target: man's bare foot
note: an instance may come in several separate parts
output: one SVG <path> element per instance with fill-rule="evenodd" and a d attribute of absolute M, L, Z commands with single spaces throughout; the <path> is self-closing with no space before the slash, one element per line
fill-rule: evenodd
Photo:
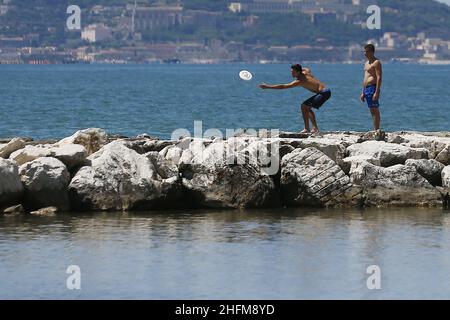
<path fill-rule="evenodd" d="M 313 134 L 317 134 L 321 131 L 317 128 L 314 128 L 311 132 Z"/>
<path fill-rule="evenodd" d="M 307 129 L 305 129 L 299 133 L 304 134 L 311 132 Z"/>

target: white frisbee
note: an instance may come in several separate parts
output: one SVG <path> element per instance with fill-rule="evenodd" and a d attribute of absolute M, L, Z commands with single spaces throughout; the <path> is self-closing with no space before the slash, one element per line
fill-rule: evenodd
<path fill-rule="evenodd" d="M 239 73 L 239 77 L 243 80 L 248 81 L 252 80 L 253 76 L 252 75 L 249 71 L 245 70 L 243 70 Z"/>

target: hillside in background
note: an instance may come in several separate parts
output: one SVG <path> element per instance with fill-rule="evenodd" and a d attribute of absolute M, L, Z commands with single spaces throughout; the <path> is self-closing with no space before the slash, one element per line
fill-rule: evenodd
<path fill-rule="evenodd" d="M 143 40 L 155 42 L 192 40 L 201 41 L 208 39 L 218 39 L 225 42 L 234 41 L 240 41 L 249 44 L 280 45 L 313 44 L 319 39 L 325 43 L 344 46 L 354 42 L 361 42 L 367 39 L 381 36 L 384 32 L 393 31 L 409 36 L 413 36 L 420 32 L 426 32 L 428 37 L 439 37 L 450 41 L 450 7 L 432 0 L 378 0 L 378 4 L 383 8 L 382 23 L 382 30 L 376 31 L 365 30 L 353 23 L 334 20 L 312 23 L 309 16 L 301 13 L 285 14 L 264 14 L 258 15 L 258 20 L 250 27 L 244 24 L 249 15 L 232 13 L 227 10 L 228 1 L 218 0 L 213 1 L 205 0 L 185 0 L 180 3 L 187 9 L 222 12 L 214 26 L 191 25 L 193 24 L 174 26 L 168 29 L 154 30 L 143 33 Z M 68 41 L 79 39 L 79 33 L 65 31 L 66 9 L 73 1 L 49 0 L 35 0 L 31 1 L 13 0 L 14 9 L 10 10 L 6 15 L 0 16 L 0 35 L 7 36 L 18 36 L 32 33 L 39 34 L 41 45 L 50 44 L 55 45 L 62 44 Z M 77 0 L 77 4 L 86 12 L 83 16 L 83 25 L 98 22 L 99 18 L 87 14 L 88 10 L 95 5 L 114 6 L 123 6 L 128 3 L 134 3 L 134 0 Z M 113 17 L 102 17 L 102 22 L 113 23 Z M 141 1 L 137 3 L 144 5 L 154 4 L 158 1 Z M 177 0 L 169 0 L 165 3 L 172 4 L 177 3 Z M 368 16 L 362 14 L 360 18 L 363 22 Z"/>
<path fill-rule="evenodd" d="M 387 12 L 383 13 L 383 19 L 382 26 L 384 31 L 397 32 L 411 36 L 423 31 L 427 33 L 430 37 L 439 37 L 443 39 L 450 40 L 450 6 L 431 0 L 378 0 L 380 7 L 392 8 L 398 12 Z"/>

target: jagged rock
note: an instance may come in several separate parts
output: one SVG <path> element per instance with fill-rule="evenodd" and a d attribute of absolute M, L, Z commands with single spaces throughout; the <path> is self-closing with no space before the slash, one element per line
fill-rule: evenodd
<path fill-rule="evenodd" d="M 341 144 L 346 148 L 350 146 L 351 145 L 358 143 L 359 139 L 360 139 L 361 135 L 360 133 L 345 131 L 347 132 L 334 132 L 324 133 L 321 137 L 328 139 L 335 140 L 340 144 Z"/>
<path fill-rule="evenodd" d="M 75 177 L 70 185 L 70 196 L 75 209 L 96 210 L 126 210 L 198 207 L 232 208 L 243 207 L 264 207 L 279 204 L 280 190 L 286 193 L 285 198 L 293 205 L 334 206 L 357 206 L 364 202 L 370 206 L 405 205 L 433 205 L 437 189 L 430 185 L 449 184 L 450 170 L 442 167 L 450 164 L 450 133 L 429 133 L 407 132 L 388 133 L 387 142 L 371 140 L 383 140 L 383 135 L 376 136 L 375 132 L 366 133 L 352 132 L 324 132 L 312 136 L 293 133 L 260 132 L 255 134 L 247 130 L 225 140 L 220 137 L 213 139 L 187 137 L 166 141 L 146 135 L 124 140 L 117 137 L 109 144 L 112 139 L 101 129 L 80 130 L 72 136 L 60 141 L 34 141 L 28 142 L 23 139 L 0 139 L 0 157 L 9 155 L 8 171 L 0 172 L 0 208 L 19 203 L 24 193 L 19 190 L 13 198 L 4 195 L 5 190 L 1 174 L 12 176 L 10 168 L 17 163 L 23 166 L 43 157 L 60 159 Z M 295 162 L 299 154 L 307 149 L 315 155 L 320 152 L 316 162 L 304 164 Z M 289 165 L 294 173 L 289 178 L 281 176 L 280 159 L 293 162 Z M 297 180 L 297 176 L 312 174 L 315 169 L 318 177 L 311 176 L 309 180 Z M 37 169 L 36 178 L 48 175 L 47 169 Z M 330 199 L 325 197 L 329 190 L 335 190 Z M 317 191 L 317 185 L 325 187 Z M 28 202 L 22 202 L 27 210 Z M 346 179 L 342 174 L 352 176 Z"/>
<path fill-rule="evenodd" d="M 221 160 L 221 164 L 236 164 L 241 165 L 247 163 L 253 164 L 259 166 L 266 175 L 274 175 L 278 173 L 279 169 L 280 158 L 294 149 L 289 145 L 280 145 L 281 141 L 279 138 L 267 138 L 261 139 L 254 137 L 232 137 L 226 140 L 215 140 L 214 142 L 201 139 L 194 139 L 189 145 L 189 149 L 184 149 L 179 157 L 179 149 L 173 148 L 167 151 L 166 156 L 173 160 L 174 162 L 178 161 L 179 166 L 183 167 L 188 164 L 202 164 L 215 163 Z M 175 156 L 169 156 L 171 150 L 176 150 Z M 209 151 L 205 152 L 206 148 Z"/>
<path fill-rule="evenodd" d="M 14 161 L 7 160 L 0 158 L 0 208 L 18 203 L 19 203 L 23 194 L 23 188 L 18 171 L 18 167 Z"/>
<path fill-rule="evenodd" d="M 0 145 L 0 158 L 8 159 L 7 158 L 14 152 L 25 147 L 25 141 L 19 138 L 15 138 L 6 144 L 4 144 Z"/>
<path fill-rule="evenodd" d="M 266 174 L 271 176 L 275 175 L 279 172 L 281 159 L 282 157 L 281 152 L 288 152 L 288 148 L 293 151 L 293 146 L 286 145 L 282 151 L 279 139 L 263 139 L 265 140 L 254 141 L 249 143 L 247 147 L 241 150 L 234 150 L 234 154 L 236 155 L 236 159 L 248 159 L 250 163 L 259 166 Z"/>
<path fill-rule="evenodd" d="M 149 152 L 144 155 L 151 161 L 159 176 L 163 179 L 168 179 L 174 177 L 178 177 L 179 173 L 177 165 L 172 161 L 164 158 L 159 152 Z"/>
<path fill-rule="evenodd" d="M 435 159 L 441 163 L 447 166 L 448 165 L 450 165 L 450 144 L 448 144 L 439 152 Z"/>
<path fill-rule="evenodd" d="M 186 149 L 188 150 L 184 150 L 178 164 L 179 168 L 183 168 L 186 165 L 190 165 L 193 160 L 194 156 L 194 152 L 190 149 Z"/>
<path fill-rule="evenodd" d="M 444 134 L 433 133 L 433 135 L 425 135 L 424 133 L 406 132 L 402 132 L 396 133 L 389 134 L 388 138 L 388 142 L 397 143 L 408 147 L 415 148 L 424 148 L 429 151 L 429 155 L 431 159 L 435 159 L 445 165 L 450 164 L 450 138 Z M 439 159 L 437 158 L 439 155 Z"/>
<path fill-rule="evenodd" d="M 446 188 L 450 188 L 450 166 L 447 166 L 443 169 L 442 174 L 442 186 Z"/>
<path fill-rule="evenodd" d="M 239 129 L 235 130 L 231 137 L 228 138 L 243 138 L 254 137 L 258 137 L 258 133 L 256 130 L 252 129 L 242 128 L 244 129 Z M 267 135 L 267 131 L 266 131 L 263 133 Z"/>
<path fill-rule="evenodd" d="M 388 133 L 387 136 L 387 141 L 385 142 L 396 144 L 401 144 L 407 141 L 406 140 L 406 139 L 401 136 L 403 135 L 396 133 Z"/>
<path fill-rule="evenodd" d="M 450 210 L 450 188 L 445 189 L 443 188 L 442 192 L 440 189 L 442 196 L 442 205 L 444 210 Z"/>
<path fill-rule="evenodd" d="M 140 134 L 135 137 L 135 139 L 140 140 L 140 139 L 144 139 L 159 140 L 159 138 L 146 133 L 142 133 L 144 134 Z"/>
<path fill-rule="evenodd" d="M 150 152 L 159 152 L 168 146 L 174 145 L 177 143 L 174 141 L 157 140 L 151 139 L 140 139 L 136 140 L 132 140 L 126 141 L 126 146 L 131 149 L 139 153 L 140 154 L 144 154 Z"/>
<path fill-rule="evenodd" d="M 51 149 L 54 145 L 28 145 L 23 148 L 12 153 L 9 158 L 15 161 L 19 166 L 39 158 L 45 157 L 49 157 L 51 153 Z"/>
<path fill-rule="evenodd" d="M 20 214 L 25 212 L 25 211 L 22 205 L 20 204 L 5 209 L 4 211 L 3 209 L 3 214 L 10 215 Z"/>
<path fill-rule="evenodd" d="M 257 165 L 261 167 L 265 167 L 272 166 L 272 162 L 279 168 L 280 154 L 280 139 L 260 139 L 253 137 L 233 137 L 226 140 L 218 140 L 212 144 L 211 141 L 196 139 L 191 142 L 188 149 L 183 150 L 178 162 L 182 166 L 189 163 L 202 164 L 215 163 L 219 161 L 222 164 L 243 164 L 248 163 Z M 166 152 L 166 157 L 176 162 L 179 155 L 179 148 L 171 148 Z M 170 156 L 171 149 L 177 151 L 174 156 Z M 287 146 L 291 150 L 291 146 Z"/>
<path fill-rule="evenodd" d="M 417 172 L 426 179 L 434 186 L 442 186 L 442 180 L 441 173 L 445 166 L 441 163 L 433 159 L 427 160 L 422 159 L 420 160 L 408 159 L 405 164 L 407 166 L 411 166 L 416 168 Z"/>
<path fill-rule="evenodd" d="M 160 176 L 152 161 L 152 156 L 141 155 L 126 146 L 126 142 L 122 140 L 117 140 L 105 146 L 87 159 L 91 161 L 91 166 L 82 167 L 73 178 L 70 184 L 69 189 L 73 206 L 80 210 L 147 210 L 165 208 L 175 208 L 183 206 L 183 192 L 178 175 L 165 179 Z"/>
<path fill-rule="evenodd" d="M 346 152 L 346 148 L 342 141 L 331 139 L 326 138 L 322 138 L 310 137 L 311 138 L 295 141 L 291 141 L 291 145 L 295 148 L 305 149 L 312 147 L 318 149 L 338 164 L 341 164 L 343 159 L 345 158 Z"/>
<path fill-rule="evenodd" d="M 49 156 L 56 158 L 61 161 L 66 165 L 69 170 L 76 167 L 84 164 L 88 155 L 86 150 L 83 145 L 75 144 L 66 144 L 58 147 L 54 147 L 50 149 Z"/>
<path fill-rule="evenodd" d="M 189 153 L 193 157 L 189 157 L 190 161 L 185 163 L 179 168 L 182 174 L 184 187 L 188 190 L 188 195 L 192 199 L 194 207 L 209 208 L 247 208 L 270 207 L 279 204 L 279 197 L 274 182 L 269 176 L 265 175 L 257 165 L 250 163 L 250 159 L 244 159 L 243 164 L 231 164 L 233 155 L 227 152 L 227 142 L 215 143 L 205 147 L 201 141 L 197 141 L 190 145 L 190 150 L 185 150 L 184 153 Z M 188 158 L 184 154 L 183 157 Z"/>
<path fill-rule="evenodd" d="M 109 143 L 108 135 L 103 129 L 93 128 L 88 129 L 78 131 L 71 136 L 61 140 L 57 144 L 61 146 L 68 144 L 78 144 L 84 146 L 89 156 L 99 150 L 104 146 Z"/>
<path fill-rule="evenodd" d="M 35 211 L 31 211 L 30 214 L 34 216 L 48 217 L 55 216 L 58 211 L 58 208 L 53 206 L 51 207 L 42 208 L 40 209 Z"/>
<path fill-rule="evenodd" d="M 87 153 L 85 147 L 81 145 L 77 144 L 70 144 L 66 143 L 61 145 L 51 145 L 47 144 L 43 145 L 28 145 L 21 149 L 16 151 L 10 155 L 10 158 L 18 163 L 19 166 L 39 158 L 47 157 L 51 157 L 56 158 L 61 161 L 70 169 L 78 166 L 83 165 L 87 157 Z"/>
<path fill-rule="evenodd" d="M 175 145 L 171 145 L 173 146 L 169 146 L 160 151 L 161 156 L 162 156 L 167 160 L 169 160 L 176 164 L 178 164 L 182 155 L 183 151 L 183 149 Z"/>
<path fill-rule="evenodd" d="M 234 155 L 236 154 L 228 152 L 228 143 L 223 141 L 219 142 L 206 146 L 202 140 L 196 140 L 191 143 L 189 149 L 191 152 L 189 153 L 193 155 L 190 164 L 200 165 L 208 167 L 213 167 L 214 165 L 218 165 L 222 166 L 228 164 L 235 164 Z"/>
<path fill-rule="evenodd" d="M 285 156 L 289 154 L 295 150 L 295 148 L 290 145 L 281 145 L 279 151 L 279 156 L 280 162 L 281 164 L 281 159 Z"/>
<path fill-rule="evenodd" d="M 26 208 L 30 210 L 38 209 L 43 207 L 54 206 L 58 207 L 60 210 L 65 211 L 70 209 L 67 188 L 69 184 L 70 176 L 66 167 L 60 160 L 49 157 L 42 157 L 20 166 L 19 172 L 25 191 L 24 203 Z"/>
<path fill-rule="evenodd" d="M 281 132 L 279 135 L 280 138 L 295 139 L 305 139 L 309 137 L 311 135 L 307 133 L 285 132 Z"/>
<path fill-rule="evenodd" d="M 380 207 L 393 206 L 439 206 L 441 202 L 441 197 L 439 191 L 435 188 L 424 178 L 418 173 L 414 167 L 401 165 L 397 165 L 387 168 L 379 167 L 367 162 L 361 162 L 352 167 L 350 173 L 351 183 L 359 185 L 363 188 L 366 206 L 376 206 Z"/>
<path fill-rule="evenodd" d="M 423 148 L 412 148 L 396 144 L 393 144 L 380 141 L 367 141 L 360 144 L 356 144 L 349 147 L 346 149 L 350 156 L 357 156 L 362 155 L 377 159 L 379 159 L 383 167 L 387 167 L 399 164 L 404 164 L 407 159 L 428 159 L 428 150 Z"/>
<path fill-rule="evenodd" d="M 34 140 L 30 137 L 17 137 L 15 138 L 0 138 L 0 144 L 7 144 L 13 140 L 14 139 L 19 139 L 25 142 L 30 142 Z"/>
<path fill-rule="evenodd" d="M 362 162 L 368 162 L 372 164 L 377 166 L 381 166 L 381 163 L 379 159 L 373 158 L 371 156 L 363 155 L 359 155 L 357 156 L 348 157 L 344 159 L 343 160 L 341 165 L 340 165 L 342 169 L 347 175 L 350 173 L 351 167 L 358 164 Z"/>
<path fill-rule="evenodd" d="M 385 132 L 381 130 L 376 130 L 378 131 L 373 131 L 365 133 L 358 139 L 357 143 L 362 143 L 368 141 L 386 141 L 387 139 L 386 134 Z"/>
<path fill-rule="evenodd" d="M 361 189 L 351 184 L 350 179 L 332 159 L 316 148 L 307 148 L 303 150 L 296 149 L 282 159 L 281 170 L 281 188 L 284 201 L 287 205 L 292 206 L 331 207 L 342 206 L 357 206 L 362 204 L 361 200 Z"/>

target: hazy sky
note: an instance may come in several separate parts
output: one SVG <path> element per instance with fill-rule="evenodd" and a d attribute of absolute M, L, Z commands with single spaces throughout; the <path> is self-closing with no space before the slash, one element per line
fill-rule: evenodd
<path fill-rule="evenodd" d="M 450 0 L 437 0 L 437 1 L 445 3 L 449 5 L 450 5 Z"/>

